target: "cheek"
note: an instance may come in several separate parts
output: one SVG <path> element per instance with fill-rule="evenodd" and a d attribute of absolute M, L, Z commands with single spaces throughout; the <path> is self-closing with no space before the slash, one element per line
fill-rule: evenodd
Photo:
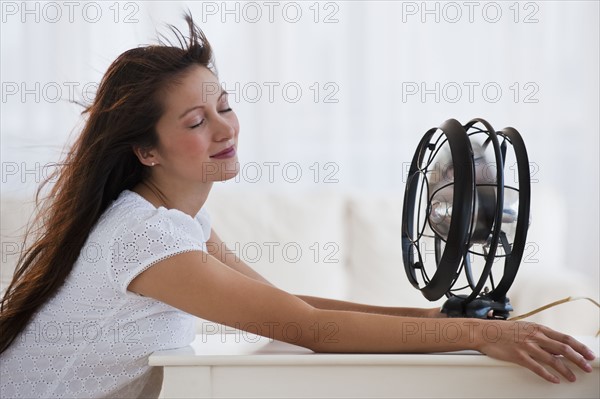
<path fill-rule="evenodd" d="M 183 158 L 189 158 L 208 157 L 208 149 L 209 145 L 208 141 L 204 139 L 199 135 L 189 135 L 178 140 L 174 149 L 175 154 L 180 156 Z"/>

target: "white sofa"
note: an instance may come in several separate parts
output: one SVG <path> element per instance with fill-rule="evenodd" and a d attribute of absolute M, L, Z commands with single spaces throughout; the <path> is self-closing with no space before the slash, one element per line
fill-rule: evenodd
<path fill-rule="evenodd" d="M 343 193 L 335 190 L 278 192 L 221 187 L 217 184 L 210 196 L 207 205 L 213 221 L 213 226 L 223 240 L 253 267 L 270 281 L 283 289 L 296 294 L 306 294 L 380 305 L 430 307 L 442 305 L 443 299 L 431 304 L 408 282 L 402 262 L 400 241 L 402 201 L 402 193 L 378 194 Z M 535 217 L 529 234 L 540 244 L 538 254 L 530 260 L 538 263 L 524 262 L 508 294 L 515 309 L 513 315 L 521 314 L 550 302 L 569 296 L 590 296 L 598 300 L 597 287 L 583 276 L 568 269 L 551 259 L 560 259 L 556 236 L 542 220 L 536 221 Z M 32 212 L 31 199 L 3 196 L 1 212 L 2 255 L 1 272 L 2 289 L 8 283 L 17 258 L 16 251 L 20 229 L 26 223 Z M 528 318 L 574 335 L 594 335 L 600 326 L 599 312 L 592 304 L 582 301 L 565 304 Z"/>

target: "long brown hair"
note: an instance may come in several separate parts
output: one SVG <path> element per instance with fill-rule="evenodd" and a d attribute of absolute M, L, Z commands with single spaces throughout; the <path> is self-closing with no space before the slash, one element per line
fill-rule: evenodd
<path fill-rule="evenodd" d="M 203 65 L 215 73 L 210 44 L 200 29 L 195 26 L 189 11 L 185 16 L 190 31 L 187 39 L 175 26 L 169 26 L 176 38 L 179 46 L 163 41 L 158 44 L 129 50 L 120 55 L 110 66 L 101 81 L 93 103 L 83 111 L 87 119 L 80 135 L 59 167 L 38 189 L 36 197 L 40 211 L 27 231 L 26 240 L 35 224 L 36 233 L 31 245 L 21 253 L 13 278 L 0 304 L 0 353 L 4 352 L 26 326 L 37 310 L 58 291 L 71 271 L 91 230 L 107 207 L 123 190 L 132 188 L 146 176 L 147 168 L 140 163 L 133 151 L 134 147 L 151 147 L 157 144 L 156 125 L 164 110 L 160 101 L 161 95 L 183 73 L 192 65 Z M 41 207 L 39 205 L 40 193 L 45 184 L 56 179 Z"/>

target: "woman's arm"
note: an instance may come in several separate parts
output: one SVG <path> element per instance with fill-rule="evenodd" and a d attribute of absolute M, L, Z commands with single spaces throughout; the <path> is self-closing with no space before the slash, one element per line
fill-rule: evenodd
<path fill-rule="evenodd" d="M 440 312 L 440 308 L 412 308 L 375 306 L 318 297 L 302 295 L 295 295 L 305 302 L 316 308 L 326 310 L 341 310 L 397 316 L 418 317 L 446 317 L 446 315 Z M 226 245 L 217 234 L 214 229 L 212 229 L 210 238 L 207 242 L 207 249 L 210 254 L 223 263 L 235 270 L 257 281 L 272 285 L 269 281 L 249 266 L 232 251 Z"/>
<path fill-rule="evenodd" d="M 345 301 L 304 295 L 295 295 L 299 298 L 316 308 L 326 310 L 336 310 L 351 311 L 367 313 L 387 315 L 392 316 L 415 317 L 424 317 L 437 318 L 446 317 L 448 316 L 440 311 L 440 307 L 430 308 L 389 307 L 369 305 Z"/>
<path fill-rule="evenodd" d="M 549 381 L 556 382 L 556 377 L 543 366 L 549 366 L 570 380 L 575 377 L 562 360 L 553 354 L 561 354 L 587 371 L 585 357 L 591 360 L 593 356 L 585 346 L 572 338 L 542 326 L 518 322 L 459 319 L 435 319 L 391 316 L 358 312 L 318 309 L 298 298 L 274 287 L 246 276 L 225 265 L 213 257 L 201 251 L 193 251 L 176 255 L 163 260 L 144 271 L 130 283 L 128 290 L 153 298 L 201 318 L 260 335 L 305 347 L 317 352 L 390 353 L 412 353 L 450 351 L 474 349 L 496 358 L 513 362 L 528 368 Z"/>

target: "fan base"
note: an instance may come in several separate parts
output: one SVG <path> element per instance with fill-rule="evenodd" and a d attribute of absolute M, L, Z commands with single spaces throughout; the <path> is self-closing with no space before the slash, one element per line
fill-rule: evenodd
<path fill-rule="evenodd" d="M 456 295 L 449 298 L 442 307 L 441 312 L 446 314 L 450 317 L 461 317 L 487 319 L 501 319 L 506 320 L 513 309 L 508 298 L 505 297 L 499 301 L 493 300 L 487 296 L 483 295 L 467 303 L 466 304 L 467 295 Z"/>

